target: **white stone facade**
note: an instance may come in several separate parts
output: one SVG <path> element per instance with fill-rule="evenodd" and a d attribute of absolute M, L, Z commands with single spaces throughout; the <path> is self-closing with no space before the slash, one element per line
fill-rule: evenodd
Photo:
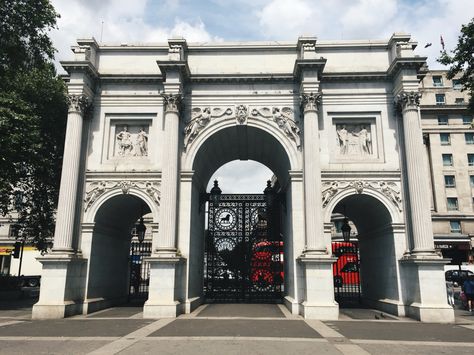
<path fill-rule="evenodd" d="M 189 44 L 183 39 L 171 39 L 167 44 L 147 45 L 99 45 L 93 40 L 80 40 L 73 48 L 74 60 L 61 63 L 69 74 L 68 84 L 71 101 L 57 225 L 53 251 L 43 258 L 43 278 L 40 299 L 33 309 L 34 318 L 54 318 L 93 311 L 125 300 L 128 292 L 127 263 L 130 229 L 143 213 L 152 215 L 153 254 L 148 260 L 151 266 L 149 297 L 144 307 L 144 317 L 171 317 L 190 312 L 203 302 L 204 217 L 200 197 L 215 170 L 230 160 L 256 160 L 270 168 L 277 177 L 285 197 L 286 212 L 283 224 L 285 252 L 285 304 L 292 313 L 318 319 L 338 319 L 338 305 L 334 300 L 331 246 L 331 215 L 346 209 L 347 215 L 357 227 L 362 258 L 361 273 L 364 302 L 385 311 L 428 321 L 454 321 L 453 309 L 448 306 L 444 289 L 443 260 L 434 250 L 426 177 L 419 111 L 418 83 L 426 59 L 413 55 L 415 44 L 406 34 L 395 34 L 387 41 L 318 41 L 313 37 L 302 37 L 293 42 Z"/>

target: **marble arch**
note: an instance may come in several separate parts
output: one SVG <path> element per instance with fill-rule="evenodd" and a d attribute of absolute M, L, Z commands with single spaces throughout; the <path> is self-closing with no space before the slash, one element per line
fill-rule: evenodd
<path fill-rule="evenodd" d="M 203 301 L 198 285 L 199 279 L 189 277 L 200 265 L 197 229 L 191 226 L 204 222 L 197 203 L 204 182 L 212 167 L 206 169 L 200 151 L 208 142 L 226 131 L 239 128 L 278 143 L 280 166 L 279 178 L 286 177 L 288 220 L 286 234 L 292 243 L 286 256 L 292 271 L 283 301 L 291 312 L 312 319 L 338 319 L 339 307 L 335 301 L 332 268 L 335 259 L 331 254 L 330 213 L 341 199 L 374 198 L 391 213 L 391 245 L 385 245 L 396 255 L 387 269 L 396 264 L 396 270 L 387 285 L 392 305 L 382 304 L 383 293 L 372 292 L 370 296 L 375 306 L 425 321 L 453 322 L 454 314 L 446 299 L 443 264 L 448 262 L 435 253 L 426 180 L 427 175 L 419 112 L 419 79 L 424 76 L 426 59 L 413 53 L 417 44 L 408 34 L 394 33 L 389 39 L 364 41 L 326 41 L 308 35 L 289 42 L 188 43 L 184 38 L 172 38 L 167 43 L 125 45 L 99 44 L 93 39 L 81 39 L 73 48 L 73 59 L 61 62 L 66 71 L 69 100 L 68 121 L 53 251 L 40 259 L 43 269 L 39 302 L 33 307 L 33 318 L 59 318 L 88 311 L 90 307 L 85 295 L 88 280 L 96 278 L 100 268 L 89 268 L 93 252 L 94 214 L 114 198 L 137 196 L 148 204 L 153 214 L 153 250 L 150 262 L 149 297 L 144 306 L 144 318 L 172 317 L 190 312 Z M 93 296 L 105 306 L 110 295 L 97 284 Z M 249 143 L 243 139 L 237 140 L 244 151 Z M 102 246 L 102 257 L 114 259 Z M 371 239 L 379 240 L 374 230 Z"/>

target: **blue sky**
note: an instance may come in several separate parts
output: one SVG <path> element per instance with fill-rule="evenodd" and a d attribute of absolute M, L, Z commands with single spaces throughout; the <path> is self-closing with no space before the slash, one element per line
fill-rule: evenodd
<path fill-rule="evenodd" d="M 58 21 L 58 29 L 51 33 L 58 52 L 55 60 L 71 59 L 70 46 L 74 44 L 76 39 L 93 37 L 105 43 L 124 43 L 164 42 L 174 35 L 182 35 L 190 42 L 281 40 L 296 41 L 299 35 L 315 35 L 322 40 L 359 39 L 388 39 L 393 32 L 406 32 L 419 42 L 417 54 L 428 57 L 428 63 L 431 69 L 441 68 L 435 60 L 441 50 L 440 39 L 442 34 L 447 49 L 454 49 L 461 25 L 467 23 L 474 15 L 474 0 L 198 0 L 50 0 L 62 17 Z M 264 169 L 258 169 L 254 163 L 241 163 L 238 167 L 233 163 L 216 173 L 226 185 L 239 189 L 249 186 L 249 181 L 263 181 L 262 186 L 271 173 Z M 256 184 L 250 192 L 261 191 L 260 184 Z M 242 172 L 239 177 L 232 173 L 236 170 Z M 430 47 L 424 49 L 425 43 L 433 43 Z M 249 176 L 247 172 L 254 172 L 254 177 Z"/>

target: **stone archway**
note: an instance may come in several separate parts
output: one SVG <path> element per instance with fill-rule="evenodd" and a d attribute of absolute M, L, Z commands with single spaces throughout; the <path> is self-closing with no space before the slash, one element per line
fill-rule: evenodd
<path fill-rule="evenodd" d="M 406 250 L 406 240 L 404 229 L 399 223 L 400 214 L 398 213 L 396 204 L 381 193 L 372 189 L 366 189 L 362 192 L 347 190 L 334 197 L 326 211 L 326 218 L 330 214 L 343 214 L 357 227 L 357 236 L 360 253 L 360 271 L 361 303 L 396 315 L 404 315 L 402 289 L 401 291 L 399 262 Z M 369 186 L 368 182 L 364 183 Z"/>
<path fill-rule="evenodd" d="M 150 203 L 150 198 L 143 198 L 143 192 L 131 190 L 123 191 L 117 187 L 110 190 L 91 204 L 91 210 L 89 214 L 86 213 L 86 218 L 93 218 L 92 222 L 83 224 L 82 242 L 81 240 L 83 254 L 87 259 L 86 271 L 87 275 L 85 287 L 85 296 L 83 313 L 89 313 L 115 305 L 127 302 L 130 288 L 129 278 L 131 231 L 139 218 L 151 213 L 152 217 L 157 212 L 157 208 Z M 109 186 L 114 184 L 109 182 Z"/>
<path fill-rule="evenodd" d="M 294 256 L 297 250 L 301 251 L 304 246 L 294 242 L 294 235 L 301 232 L 294 225 L 305 223 L 300 208 L 292 209 L 293 204 L 302 202 L 301 179 L 295 179 L 293 171 L 298 169 L 298 150 L 292 141 L 288 142 L 279 132 L 272 132 L 266 124 L 266 130 L 257 125 L 243 125 L 227 124 L 209 132 L 201 138 L 195 141 L 188 151 L 183 164 L 193 173 L 181 179 L 181 191 L 188 193 L 180 199 L 180 216 L 187 216 L 181 219 L 181 224 L 189 223 L 179 236 L 179 249 L 189 256 L 186 277 L 187 300 L 185 306 L 188 313 L 203 301 L 203 271 L 202 267 L 204 254 L 204 234 L 205 216 L 202 197 L 210 178 L 219 167 L 232 160 L 253 160 L 261 163 L 273 171 L 279 182 L 286 199 L 286 211 L 283 224 L 285 263 L 285 292 L 296 299 L 296 265 L 294 261 Z M 262 193 L 265 184 L 262 180 Z M 295 238 L 300 241 L 305 238 Z"/>

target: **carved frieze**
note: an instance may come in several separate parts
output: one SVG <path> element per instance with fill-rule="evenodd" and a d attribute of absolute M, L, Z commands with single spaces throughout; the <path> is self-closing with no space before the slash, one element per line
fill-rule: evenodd
<path fill-rule="evenodd" d="M 232 117 L 233 113 L 232 108 L 228 107 L 224 108 L 220 107 L 215 107 L 211 109 L 211 107 L 196 107 L 192 109 L 191 117 L 191 121 L 185 126 L 184 131 L 184 146 L 185 150 L 195 139 L 204 128 L 209 124 L 211 120 L 225 116 Z"/>
<path fill-rule="evenodd" d="M 191 119 L 184 129 L 184 148 L 187 149 L 205 127 L 212 121 L 219 118 L 230 119 L 235 119 L 238 125 L 247 124 L 248 119 L 255 119 L 260 117 L 274 122 L 278 128 L 282 130 L 288 138 L 295 142 L 298 149 L 301 148 L 300 128 L 294 118 L 294 113 L 291 107 L 255 107 L 250 109 L 244 105 L 238 105 L 234 108 L 230 107 L 196 107 L 191 110 Z"/>
<path fill-rule="evenodd" d="M 236 119 L 238 124 L 245 124 L 249 115 L 247 106 L 242 105 L 238 105 L 236 109 Z"/>
<path fill-rule="evenodd" d="M 371 189 L 379 192 L 386 196 L 397 208 L 400 212 L 402 209 L 402 202 L 399 184 L 391 181 L 356 180 L 352 181 L 339 181 L 323 182 L 322 187 L 322 205 L 324 209 L 338 192 L 348 189 L 354 189 L 359 194 L 363 193 L 365 189 Z"/>
<path fill-rule="evenodd" d="M 160 196 L 159 183 L 155 182 L 147 181 L 129 181 L 125 180 L 121 181 L 109 181 L 104 180 L 100 181 L 94 181 L 87 184 L 86 191 L 84 199 L 84 210 L 87 211 L 94 203 L 100 196 L 109 191 L 115 189 L 120 189 L 123 194 L 128 194 L 132 187 L 139 189 L 147 193 L 155 203 L 159 206 L 160 204 Z"/>
<path fill-rule="evenodd" d="M 275 122 L 280 129 L 284 132 L 286 136 L 295 142 L 297 148 L 301 148 L 300 130 L 297 123 L 294 119 L 294 113 L 292 109 L 288 107 L 271 107 L 273 108 L 265 107 L 258 108 L 254 108 L 250 114 L 255 117 L 260 116 L 264 118 L 271 119 Z"/>

